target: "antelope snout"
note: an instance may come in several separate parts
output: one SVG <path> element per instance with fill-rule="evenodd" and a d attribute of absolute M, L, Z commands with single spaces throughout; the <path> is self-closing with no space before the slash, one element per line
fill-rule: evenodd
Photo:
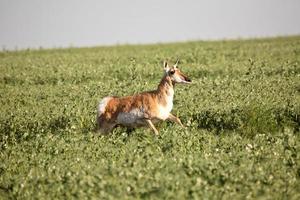
<path fill-rule="evenodd" d="M 192 81 L 190 78 L 186 77 L 185 78 L 185 82 L 189 83 L 193 82 Z"/>

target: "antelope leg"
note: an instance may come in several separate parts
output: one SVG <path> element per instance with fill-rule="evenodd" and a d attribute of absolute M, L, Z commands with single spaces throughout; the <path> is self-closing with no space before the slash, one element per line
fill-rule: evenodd
<path fill-rule="evenodd" d="M 168 117 L 168 120 L 172 121 L 178 124 L 182 127 L 184 127 L 184 125 L 182 124 L 180 119 L 179 118 L 175 116 L 170 113 Z"/>
<path fill-rule="evenodd" d="M 157 130 L 150 119 L 146 119 L 146 121 L 149 126 L 154 132 L 157 136 L 159 134 Z"/>

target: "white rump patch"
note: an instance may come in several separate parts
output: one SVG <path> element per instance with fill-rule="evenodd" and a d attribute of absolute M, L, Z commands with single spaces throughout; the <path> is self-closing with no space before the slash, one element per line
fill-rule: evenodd
<path fill-rule="evenodd" d="M 98 116 L 99 116 L 104 113 L 106 109 L 105 109 L 108 103 L 112 98 L 113 97 L 107 97 L 103 98 L 100 102 L 98 106 Z"/>

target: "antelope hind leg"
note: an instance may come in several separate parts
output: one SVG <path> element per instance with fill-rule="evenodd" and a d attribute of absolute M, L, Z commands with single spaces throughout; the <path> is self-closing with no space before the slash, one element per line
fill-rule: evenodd
<path fill-rule="evenodd" d="M 97 118 L 97 131 L 101 133 L 102 134 L 106 135 L 112 131 L 116 125 L 115 123 L 111 123 L 107 122 L 104 118 L 100 116 L 100 117 Z"/>

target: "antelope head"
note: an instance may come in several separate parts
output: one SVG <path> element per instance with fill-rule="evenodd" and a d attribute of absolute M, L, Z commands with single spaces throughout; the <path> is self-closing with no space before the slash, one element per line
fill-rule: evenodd
<path fill-rule="evenodd" d="M 163 65 L 164 67 L 165 75 L 170 77 L 173 83 L 182 83 L 186 84 L 191 83 L 191 79 L 186 76 L 183 72 L 182 73 L 178 67 L 177 66 L 179 61 L 178 59 L 174 65 L 170 67 L 166 61 L 165 60 Z"/>

